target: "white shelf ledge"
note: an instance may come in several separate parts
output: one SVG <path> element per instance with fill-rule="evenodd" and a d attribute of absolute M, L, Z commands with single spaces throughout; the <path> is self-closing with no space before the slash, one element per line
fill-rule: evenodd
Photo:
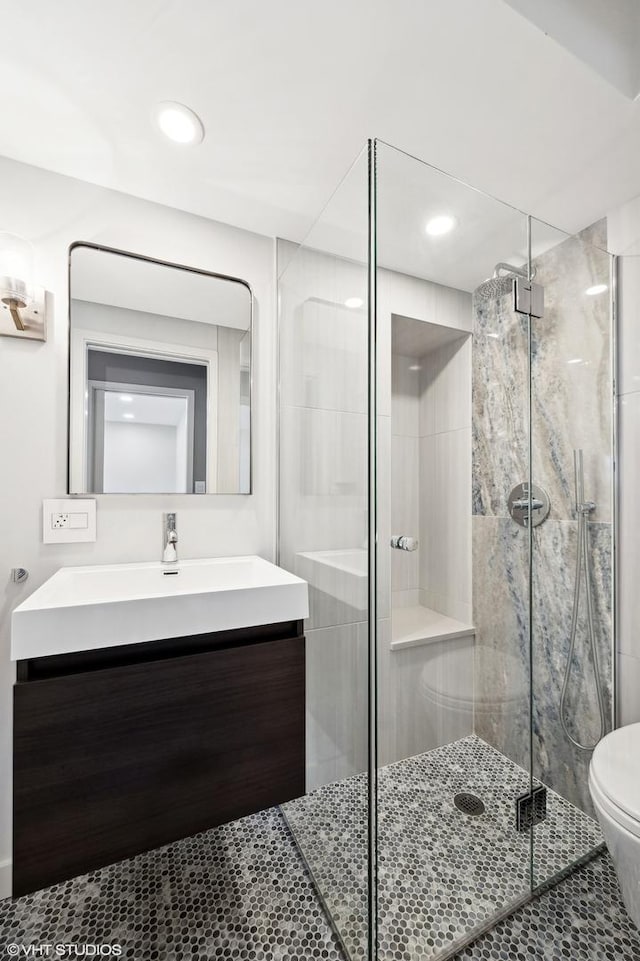
<path fill-rule="evenodd" d="M 446 640 L 475 635 L 475 627 L 422 606 L 395 608 L 392 612 L 392 627 L 391 650 L 396 651 Z"/>

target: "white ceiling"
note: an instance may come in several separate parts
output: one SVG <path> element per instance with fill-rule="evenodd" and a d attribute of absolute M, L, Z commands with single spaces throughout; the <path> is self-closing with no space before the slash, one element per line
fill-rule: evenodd
<path fill-rule="evenodd" d="M 74 300 L 103 304 L 157 315 L 246 330 L 251 327 L 251 294 L 243 283 L 185 270 L 146 260 L 85 246 L 78 246 L 73 249 L 71 256 L 71 289 Z"/>
<path fill-rule="evenodd" d="M 87 5 L 86 0 L 30 0 L 29 4 L 0 0 L 3 43 L 0 73 L 0 154 L 260 232 L 301 239 L 368 136 L 377 136 L 518 207 L 572 232 L 640 192 L 640 106 L 502 0 L 115 0 Z M 185 102 L 202 116 L 207 132 L 202 146 L 187 148 L 167 143 L 150 125 L 150 110 L 158 100 Z M 594 0 L 607 9 L 626 0 Z"/>
<path fill-rule="evenodd" d="M 508 4 L 598 72 L 632 100 L 640 94 L 640 4 L 634 0 L 530 0 L 505 0 Z"/>

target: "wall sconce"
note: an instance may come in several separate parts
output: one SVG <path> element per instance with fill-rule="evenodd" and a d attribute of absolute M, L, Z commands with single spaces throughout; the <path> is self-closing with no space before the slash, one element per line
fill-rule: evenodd
<path fill-rule="evenodd" d="M 23 238 L 7 233 L 0 232 L 0 336 L 9 336 L 42 341 L 46 340 L 45 291 L 33 285 L 33 249 L 31 244 Z"/>

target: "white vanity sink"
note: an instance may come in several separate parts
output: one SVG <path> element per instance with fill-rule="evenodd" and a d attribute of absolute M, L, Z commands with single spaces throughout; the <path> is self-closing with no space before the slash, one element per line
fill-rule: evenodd
<path fill-rule="evenodd" d="M 11 658 L 16 660 L 144 642 L 152 640 L 230 630 L 301 619 L 308 617 L 307 582 L 256 556 L 181 561 L 174 567 L 157 562 L 62 568 L 13 611 Z"/>

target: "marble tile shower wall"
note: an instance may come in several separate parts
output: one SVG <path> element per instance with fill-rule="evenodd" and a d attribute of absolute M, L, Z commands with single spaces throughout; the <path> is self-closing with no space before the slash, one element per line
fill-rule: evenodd
<path fill-rule="evenodd" d="M 527 318 L 513 311 L 510 295 L 489 299 L 474 298 L 473 423 L 473 604 L 476 629 L 476 732 L 523 767 L 529 764 L 529 711 L 532 707 L 534 775 L 585 810 L 590 810 L 587 776 L 590 755 L 573 747 L 563 732 L 559 712 L 562 682 L 568 654 L 577 546 L 577 524 L 573 507 L 573 449 L 584 449 L 586 497 L 598 505 L 589 522 L 598 653 L 609 713 L 612 694 L 611 632 L 612 523 L 611 510 L 611 327 L 608 297 L 585 296 L 586 289 L 600 283 L 609 285 L 609 260 L 602 222 L 552 248 L 535 260 L 536 280 L 545 287 L 545 315 L 532 323 L 532 405 L 533 479 L 551 495 L 551 516 L 533 532 L 532 629 L 533 678 L 529 677 L 529 582 L 528 533 L 508 517 L 507 498 L 512 487 L 528 478 L 527 359 Z M 582 602 L 567 710 L 572 735 L 585 742 L 597 738 L 599 716 Z"/>

